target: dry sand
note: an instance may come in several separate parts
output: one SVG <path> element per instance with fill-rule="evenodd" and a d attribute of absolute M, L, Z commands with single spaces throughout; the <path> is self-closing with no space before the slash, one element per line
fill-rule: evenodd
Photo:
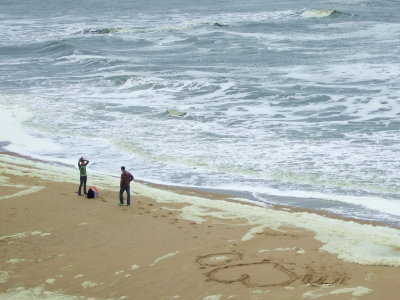
<path fill-rule="evenodd" d="M 100 190 L 100 198 L 92 199 L 76 195 L 79 178 L 78 171 L 57 167 L 2 153 L 0 157 L 0 299 L 202 299 L 206 300 L 245 299 L 400 299 L 400 246 L 398 229 L 327 218 L 308 212 L 291 212 L 232 202 L 227 196 L 167 187 L 162 188 L 136 183 L 132 185 L 132 207 L 118 207 L 118 179 L 89 173 L 89 184 L 96 184 Z"/>

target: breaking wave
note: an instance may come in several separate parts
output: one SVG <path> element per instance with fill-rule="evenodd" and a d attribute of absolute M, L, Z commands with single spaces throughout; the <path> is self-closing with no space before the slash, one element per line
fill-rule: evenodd
<path fill-rule="evenodd" d="M 321 18 L 331 16 L 335 14 L 339 14 L 340 12 L 341 11 L 333 10 L 305 10 L 304 12 L 303 10 L 302 16 L 306 18 Z"/>

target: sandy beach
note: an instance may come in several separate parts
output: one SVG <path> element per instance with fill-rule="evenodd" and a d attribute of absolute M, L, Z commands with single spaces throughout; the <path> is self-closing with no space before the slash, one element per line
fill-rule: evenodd
<path fill-rule="evenodd" d="M 163 187 L 137 182 L 132 185 L 132 207 L 118 207 L 118 178 L 89 173 L 88 184 L 98 186 L 100 198 L 90 199 L 76 194 L 79 182 L 79 171 L 4 153 L 0 153 L 0 299 L 199 299 L 210 300 L 243 299 L 398 299 L 400 291 L 400 230 L 374 224 L 365 224 L 325 216 L 311 212 L 261 207 L 222 195 L 171 187 Z"/>

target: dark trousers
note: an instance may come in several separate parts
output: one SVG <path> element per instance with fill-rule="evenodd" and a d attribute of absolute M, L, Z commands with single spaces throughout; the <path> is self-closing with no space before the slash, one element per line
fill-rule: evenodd
<path fill-rule="evenodd" d="M 120 204 L 124 204 L 123 195 L 124 191 L 126 191 L 127 195 L 127 205 L 130 205 L 130 185 L 127 185 L 120 188 L 120 197 L 119 195 L 120 200 Z"/>
<path fill-rule="evenodd" d="M 87 194 L 86 186 L 87 180 L 87 176 L 80 176 L 80 185 L 78 191 L 78 195 L 81 195 L 81 190 L 83 185 L 84 190 L 84 194 Z"/>

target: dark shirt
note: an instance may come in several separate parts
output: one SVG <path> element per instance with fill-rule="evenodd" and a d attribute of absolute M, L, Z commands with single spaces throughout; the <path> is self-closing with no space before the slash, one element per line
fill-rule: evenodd
<path fill-rule="evenodd" d="M 131 173 L 130 173 L 127 171 L 123 171 L 121 174 L 120 187 L 128 186 L 130 183 L 134 178 Z"/>

